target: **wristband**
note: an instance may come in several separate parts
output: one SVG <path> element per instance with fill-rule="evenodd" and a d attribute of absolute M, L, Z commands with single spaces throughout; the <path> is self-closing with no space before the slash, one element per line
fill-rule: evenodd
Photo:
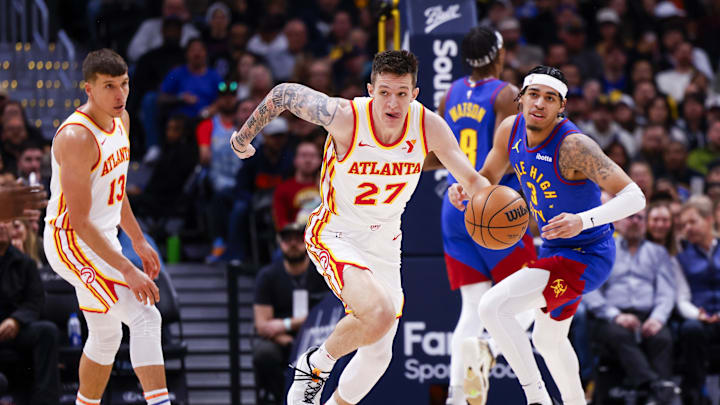
<path fill-rule="evenodd" d="M 284 326 L 286 331 L 291 331 L 292 326 L 291 325 L 291 318 L 284 318 L 283 321 Z"/>

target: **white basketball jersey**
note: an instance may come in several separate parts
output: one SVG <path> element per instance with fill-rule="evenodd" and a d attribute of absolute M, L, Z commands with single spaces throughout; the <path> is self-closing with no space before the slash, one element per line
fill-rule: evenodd
<path fill-rule="evenodd" d="M 413 194 L 420 176 L 427 149 L 424 131 L 425 108 L 417 100 L 411 103 L 402 131 L 401 137 L 392 144 L 383 144 L 376 136 L 372 118 L 373 98 L 357 97 L 352 102 L 354 117 L 354 130 L 351 145 L 345 156 L 338 160 L 335 150 L 332 135 L 328 136 L 324 150 L 320 189 L 322 197 L 322 206 L 331 212 L 334 218 L 363 227 L 370 227 L 399 221 L 407 202 Z"/>
<path fill-rule="evenodd" d="M 90 116 L 77 110 L 68 117 L 59 128 L 56 135 L 65 127 L 69 125 L 78 125 L 84 127 L 93 134 L 101 156 L 91 169 L 90 179 L 92 204 L 89 217 L 91 222 L 101 231 L 112 231 L 120 224 L 122 202 L 125 193 L 127 170 L 129 165 L 130 153 L 129 137 L 120 117 L 113 119 L 113 128 L 110 132 L 106 132 L 97 125 Z M 60 167 L 55 158 L 53 149 L 51 153 L 52 174 L 50 186 L 50 197 L 45 220 L 47 224 L 62 229 L 71 229 L 68 215 L 67 206 L 60 182 Z"/>

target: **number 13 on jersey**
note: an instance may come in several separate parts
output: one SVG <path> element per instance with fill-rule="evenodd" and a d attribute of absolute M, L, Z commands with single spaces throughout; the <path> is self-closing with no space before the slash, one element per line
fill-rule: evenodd
<path fill-rule="evenodd" d="M 111 206 L 117 202 L 121 202 L 124 196 L 126 183 L 126 178 L 124 174 L 117 178 L 112 180 L 110 184 L 110 191 L 108 201 L 108 205 Z"/>

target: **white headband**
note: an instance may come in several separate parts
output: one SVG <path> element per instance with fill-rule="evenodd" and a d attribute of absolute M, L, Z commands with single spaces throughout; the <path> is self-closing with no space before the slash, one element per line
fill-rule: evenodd
<path fill-rule="evenodd" d="M 568 91 L 567 85 L 561 81 L 554 77 L 547 74 L 537 73 L 533 73 L 525 77 L 523 84 L 523 89 L 530 85 L 535 84 L 540 84 L 548 86 L 557 91 L 561 95 L 562 99 L 565 99 Z"/>

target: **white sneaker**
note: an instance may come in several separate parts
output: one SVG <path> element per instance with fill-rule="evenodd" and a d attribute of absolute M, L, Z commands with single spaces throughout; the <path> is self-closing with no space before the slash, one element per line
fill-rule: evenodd
<path fill-rule="evenodd" d="M 287 405 L 301 405 L 305 404 L 320 405 L 321 394 L 325 383 L 329 375 L 329 372 L 323 372 L 309 363 L 309 359 L 311 354 L 318 350 L 318 347 L 313 347 L 300 356 L 294 369 L 294 380 L 289 390 L 287 398 Z"/>
<path fill-rule="evenodd" d="M 463 386 L 467 402 L 471 405 L 485 405 L 489 388 L 489 377 L 490 371 L 495 364 L 495 360 L 486 341 L 477 337 L 468 337 L 462 343 L 461 350 L 463 362 L 463 368 L 465 372 Z"/>

